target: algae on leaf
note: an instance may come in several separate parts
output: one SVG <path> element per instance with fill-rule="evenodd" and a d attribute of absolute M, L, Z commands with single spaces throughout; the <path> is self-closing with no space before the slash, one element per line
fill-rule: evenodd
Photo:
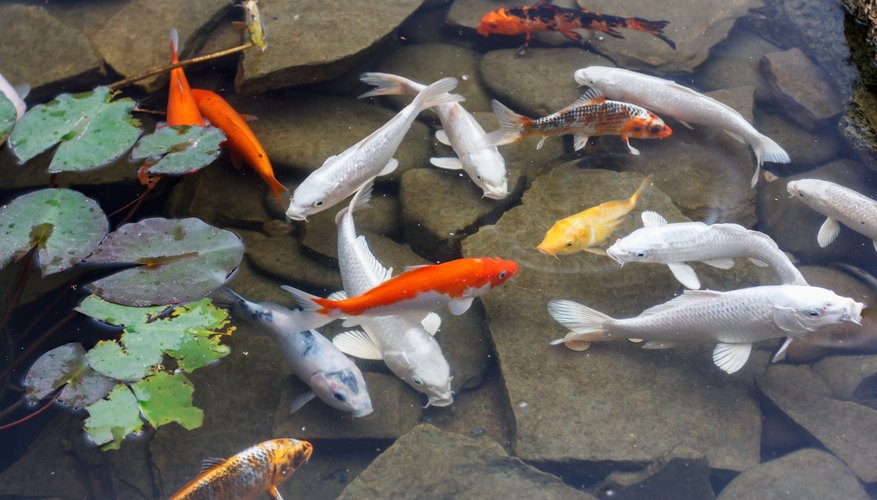
<path fill-rule="evenodd" d="M 142 137 L 135 147 L 131 154 L 132 161 L 148 160 L 154 164 L 147 169 L 147 173 L 157 175 L 182 175 L 194 172 L 211 164 L 220 154 L 220 144 L 227 139 L 221 130 L 214 127 L 185 126 L 173 127 L 169 126 L 160 129 L 152 134 Z"/>
<path fill-rule="evenodd" d="M 156 428 L 167 423 L 176 422 L 188 430 L 200 427 L 203 421 L 203 411 L 192 406 L 192 397 L 194 389 L 188 379 L 181 373 L 171 375 L 165 372 L 160 372 L 131 386 L 143 414 L 152 426 Z"/>
<path fill-rule="evenodd" d="M 85 430 L 92 440 L 104 450 L 118 449 L 125 436 L 141 430 L 143 424 L 137 399 L 127 385 L 118 384 L 110 393 L 107 399 L 99 401 L 85 408 L 89 414 L 84 423 Z"/>
<path fill-rule="evenodd" d="M 10 134 L 16 122 L 17 114 L 16 110 L 12 102 L 2 93 L 0 93 L 0 145 L 2 145 Z"/>

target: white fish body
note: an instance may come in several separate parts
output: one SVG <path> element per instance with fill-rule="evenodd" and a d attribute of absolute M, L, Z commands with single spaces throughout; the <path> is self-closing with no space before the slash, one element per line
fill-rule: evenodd
<path fill-rule="evenodd" d="M 444 129 L 436 133 L 436 138 L 445 145 L 451 146 L 458 158 L 431 158 L 431 163 L 438 167 L 453 170 L 463 169 L 477 186 L 482 189 L 486 198 L 495 199 L 505 199 L 508 195 L 508 185 L 506 168 L 504 159 L 496 147 L 489 144 L 486 138 L 487 134 L 474 117 L 457 102 L 438 105 L 435 109 Z M 363 82 L 376 86 L 377 88 L 361 95 L 360 98 L 381 95 L 415 95 L 425 89 L 424 85 L 400 76 L 383 73 L 365 73 L 360 77 Z"/>
<path fill-rule="evenodd" d="M 290 408 L 290 413 L 295 412 L 315 396 L 334 408 L 351 413 L 355 417 L 362 417 L 372 413 L 373 409 L 366 383 L 359 368 L 330 341 L 315 330 L 297 331 L 294 326 L 300 311 L 288 309 L 276 304 L 250 302 L 227 287 L 222 287 L 211 295 L 217 303 L 229 306 L 234 313 L 258 327 L 274 340 L 284 357 L 284 362 L 289 373 L 293 373 L 310 387 L 311 391 L 296 397 Z"/>
<path fill-rule="evenodd" d="M 688 343 L 718 343 L 713 353 L 713 360 L 717 366 L 728 373 L 735 373 L 747 362 L 754 342 L 786 336 L 786 340 L 774 359 L 780 356 L 792 339 L 804 337 L 827 326 L 847 321 L 860 323 L 863 305 L 824 288 L 793 285 L 777 285 L 746 288 L 727 292 L 688 290 L 682 295 L 667 302 L 648 309 L 635 318 L 616 319 L 570 300 L 551 300 L 547 308 L 552 317 L 571 331 L 564 337 L 551 344 L 566 343 L 571 349 L 584 350 L 589 342 L 619 339 L 646 339 L 645 348 L 666 348 Z"/>
<path fill-rule="evenodd" d="M 788 192 L 827 218 L 819 230 L 817 240 L 820 247 L 825 247 L 834 241 L 840 232 L 839 222 L 871 239 L 877 251 L 877 201 L 867 197 L 853 190 L 832 182 L 816 179 L 802 179 L 794 181 L 790 181 L 787 185 Z"/>
<path fill-rule="evenodd" d="M 434 313 L 429 313 L 422 322 L 429 325 L 430 332 L 419 322 L 403 316 L 387 316 L 363 318 L 359 324 L 362 329 L 343 332 L 332 340 L 346 354 L 367 359 L 382 359 L 391 371 L 416 390 L 429 396 L 427 405 L 448 406 L 453 402 L 450 369 L 439 345 L 433 336 L 441 319 Z M 391 277 L 392 270 L 384 267 L 371 252 L 364 237 L 357 236 L 352 213 L 368 202 L 370 183 L 357 192 L 348 208 L 342 209 L 336 218 L 338 226 L 338 259 L 343 284 L 346 292 L 351 296 L 362 294 Z"/>
<path fill-rule="evenodd" d="M 24 84 L 13 87 L 0 73 L 0 91 L 13 105 L 16 110 L 16 120 L 20 120 L 26 111 L 26 104 L 23 99 L 27 97 L 30 89 L 28 85 Z"/>
<path fill-rule="evenodd" d="M 752 180 L 752 187 L 756 184 L 762 162 L 789 163 L 791 160 L 787 152 L 773 140 L 757 131 L 739 112 L 719 101 L 672 81 L 624 69 L 599 66 L 591 66 L 576 71 L 573 76 L 577 83 L 598 89 L 609 98 L 615 99 L 640 105 L 662 116 L 669 115 L 686 124 L 698 124 L 722 129 L 734 138 L 750 145 L 756 157 L 757 167 Z"/>
<path fill-rule="evenodd" d="M 286 215 L 291 220 L 307 220 L 307 216 L 330 208 L 349 196 L 369 178 L 380 175 L 386 175 L 394 171 L 398 165 L 398 161 L 393 158 L 402 140 L 419 113 L 427 108 L 450 102 L 455 102 L 463 100 L 462 96 L 447 93 L 458 85 L 456 79 L 448 77 L 440 80 L 425 88 L 413 101 L 390 120 L 374 132 L 338 155 L 328 158 L 323 165 L 309 175 L 294 191 Z"/>
<path fill-rule="evenodd" d="M 643 227 L 620 239 L 607 249 L 606 254 L 622 265 L 629 262 L 658 263 L 667 265 L 678 281 L 688 288 L 697 289 L 701 286 L 694 270 L 684 262 L 701 261 L 718 268 L 728 269 L 734 266 L 733 258 L 746 257 L 758 265 L 769 265 L 778 274 L 783 284 L 807 285 L 807 281 L 786 255 L 768 235 L 733 224 L 726 223 L 709 225 L 701 222 L 669 223 L 656 212 L 642 212 Z"/>

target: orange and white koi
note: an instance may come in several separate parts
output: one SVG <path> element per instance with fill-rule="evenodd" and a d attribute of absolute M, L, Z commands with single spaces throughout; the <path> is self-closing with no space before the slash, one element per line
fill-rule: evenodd
<path fill-rule="evenodd" d="M 482 17 L 477 26 L 477 32 L 484 37 L 490 34 L 517 35 L 525 35 L 525 41 L 518 51 L 518 56 L 525 53 L 534 32 L 547 31 L 555 31 L 574 41 L 581 41 L 582 37 L 573 30 L 580 29 L 589 29 L 605 33 L 615 38 L 625 38 L 615 28 L 620 28 L 641 31 L 653 35 L 675 50 L 675 42 L 662 33 L 669 21 L 653 21 L 641 18 L 630 18 L 607 15 L 583 9 L 564 8 L 553 5 L 550 0 L 541 0 L 532 6 L 508 7 L 490 12 Z"/>
<path fill-rule="evenodd" d="M 224 145 L 229 151 L 233 164 L 238 165 L 242 162 L 249 164 L 268 186 L 281 205 L 286 205 L 279 194 L 288 190 L 275 177 L 271 163 L 265 150 L 243 117 L 224 99 L 212 91 L 197 89 L 193 89 L 192 94 L 202 114 L 212 124 L 222 130 L 226 136 L 226 141 Z"/>
<path fill-rule="evenodd" d="M 182 68 L 173 68 L 170 73 L 170 80 L 166 120 L 168 126 L 204 126 L 204 121 L 184 72 Z M 172 64 L 179 63 L 178 51 L 179 47 L 179 34 L 175 27 L 170 30 L 170 49 Z"/>
<path fill-rule="evenodd" d="M 223 498 L 252 499 L 264 492 L 276 500 L 283 500 L 277 488 L 278 484 L 286 480 L 296 471 L 307 463 L 313 452 L 313 447 L 309 442 L 288 438 L 281 438 L 263 442 L 247 449 L 227 459 L 210 459 L 204 460 L 201 473 L 189 483 L 170 497 L 171 500 L 194 500 Z"/>
<path fill-rule="evenodd" d="M 626 215 L 634 209 L 639 197 L 645 189 L 651 185 L 653 177 L 649 175 L 644 179 L 639 187 L 629 199 L 608 201 L 587 209 L 583 211 L 555 222 L 547 232 L 543 240 L 537 248 L 540 253 L 553 256 L 562 255 L 568 255 L 583 251 L 603 255 L 607 253 L 603 250 L 591 247 L 601 244 L 610 236 Z"/>
<path fill-rule="evenodd" d="M 639 151 L 629 144 L 629 138 L 664 138 L 672 135 L 672 129 L 664 123 L 662 119 L 647 109 L 624 102 L 607 100 L 597 89 L 589 89 L 586 93 L 572 104 L 557 112 L 541 118 L 533 119 L 516 113 L 498 101 L 492 100 L 493 110 L 500 124 L 500 129 L 487 135 L 487 142 L 492 145 L 500 145 L 512 143 L 529 136 L 543 136 L 536 148 L 541 148 L 547 137 L 574 133 L 574 149 L 578 151 L 584 147 L 590 136 L 619 135 L 626 144 L 632 154 L 638 155 Z"/>
<path fill-rule="evenodd" d="M 393 278 L 387 280 L 359 295 L 342 300 L 333 300 L 317 297 L 289 286 L 281 287 L 292 294 L 303 310 L 302 323 L 297 329 L 312 329 L 326 324 L 336 319 L 343 318 L 399 315 L 420 322 L 426 313 L 447 305 L 453 315 L 463 314 L 470 306 L 475 298 L 500 285 L 516 274 L 518 265 L 513 261 L 496 258 L 462 258 L 440 264 L 414 267 Z M 357 320 L 351 320 L 345 324 L 356 324 Z"/>

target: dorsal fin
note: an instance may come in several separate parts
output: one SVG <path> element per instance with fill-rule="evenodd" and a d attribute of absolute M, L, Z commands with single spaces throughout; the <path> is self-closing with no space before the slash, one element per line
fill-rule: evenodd
<path fill-rule="evenodd" d="M 178 62 L 179 46 L 179 34 L 176 28 L 174 26 L 170 31 L 170 50 L 173 64 L 174 63 Z"/>
<path fill-rule="evenodd" d="M 371 251 L 364 235 L 359 235 L 354 242 L 355 250 L 358 254 L 366 256 L 369 261 L 362 263 L 367 266 L 367 272 L 373 277 L 381 283 L 385 282 L 391 278 L 393 269 L 385 267 L 383 265 L 374 255 Z"/>
<path fill-rule="evenodd" d="M 594 104 L 598 103 L 605 102 L 606 98 L 597 88 L 591 87 L 580 97 L 573 103 L 567 107 L 567 109 L 588 104 Z"/>
<path fill-rule="evenodd" d="M 224 458 L 220 458 L 212 457 L 210 458 L 206 458 L 202 460 L 201 467 L 201 472 L 205 472 L 216 468 L 223 464 L 227 460 Z"/>
<path fill-rule="evenodd" d="M 683 294 L 674 298 L 667 302 L 652 307 L 644 311 L 639 315 L 642 317 L 656 314 L 679 307 L 685 304 L 698 301 L 712 299 L 721 295 L 722 292 L 707 290 L 685 290 Z"/>
<path fill-rule="evenodd" d="M 344 208 L 337 213 L 335 219 L 336 226 L 338 224 L 345 213 L 349 210 L 353 213 L 360 209 L 368 206 L 373 189 L 373 184 L 375 177 L 373 176 L 360 185 L 350 202 L 349 206 Z"/>

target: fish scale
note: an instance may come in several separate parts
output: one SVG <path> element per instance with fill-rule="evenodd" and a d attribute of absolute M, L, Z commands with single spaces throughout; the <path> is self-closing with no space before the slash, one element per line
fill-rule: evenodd
<path fill-rule="evenodd" d="M 639 118 L 648 119 L 648 113 L 645 109 L 625 103 L 608 101 L 598 104 L 579 106 L 537 119 L 532 122 L 531 128 L 538 131 L 574 130 L 584 133 L 591 133 L 621 130 L 631 118 Z"/>

